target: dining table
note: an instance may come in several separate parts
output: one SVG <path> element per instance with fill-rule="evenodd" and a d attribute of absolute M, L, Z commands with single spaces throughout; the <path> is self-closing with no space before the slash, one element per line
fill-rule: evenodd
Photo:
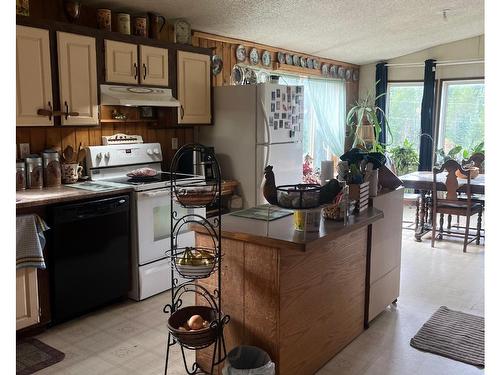
<path fill-rule="evenodd" d="M 414 189 L 420 193 L 420 205 L 418 222 L 415 229 L 415 237 L 416 241 L 421 242 L 423 236 L 427 233 L 432 230 L 432 226 L 430 222 L 426 220 L 427 209 L 426 205 L 427 200 L 426 197 L 433 189 L 433 171 L 416 171 L 398 177 L 403 183 L 404 187 L 410 189 Z M 480 173 L 477 177 L 470 180 L 470 188 L 471 194 L 484 195 L 485 193 L 485 175 Z M 446 191 L 446 186 L 445 182 L 446 178 L 445 174 L 441 173 L 436 176 L 436 189 L 439 191 Z M 465 193 L 465 187 L 467 180 L 459 178 L 458 177 L 459 189 L 456 191 Z"/>

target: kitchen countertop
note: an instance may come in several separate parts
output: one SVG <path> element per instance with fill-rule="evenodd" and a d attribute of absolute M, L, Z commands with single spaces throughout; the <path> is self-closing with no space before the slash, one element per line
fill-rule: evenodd
<path fill-rule="evenodd" d="M 326 241 L 339 237 L 371 224 L 376 221 L 383 218 L 383 212 L 375 208 L 371 207 L 360 214 L 350 216 L 347 226 L 342 222 L 321 219 L 320 227 L 318 232 L 304 232 L 295 230 L 293 224 L 293 215 L 291 215 L 271 221 L 258 220 L 234 216 L 227 214 L 222 216 L 222 237 L 254 243 L 269 246 L 292 248 L 297 250 L 306 251 L 321 245 Z M 193 226 L 193 230 L 201 232 L 205 232 L 204 228 L 197 226 Z"/>
<path fill-rule="evenodd" d="M 48 187 L 41 189 L 28 189 L 16 192 L 16 209 L 28 208 L 53 204 L 57 203 L 74 201 L 86 199 L 96 198 L 126 193 L 133 191 L 133 187 L 116 188 L 112 190 L 102 191 L 98 192 L 74 188 L 63 185 L 59 187 Z"/>

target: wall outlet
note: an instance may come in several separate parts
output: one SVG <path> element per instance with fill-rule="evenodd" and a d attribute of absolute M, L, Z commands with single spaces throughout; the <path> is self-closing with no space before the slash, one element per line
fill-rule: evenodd
<path fill-rule="evenodd" d="M 30 144 L 28 143 L 20 143 L 19 146 L 19 158 L 22 159 L 26 158 L 30 153 Z"/>
<path fill-rule="evenodd" d="M 178 138 L 174 137 L 173 139 L 172 137 L 172 150 L 177 150 L 178 148 Z"/>

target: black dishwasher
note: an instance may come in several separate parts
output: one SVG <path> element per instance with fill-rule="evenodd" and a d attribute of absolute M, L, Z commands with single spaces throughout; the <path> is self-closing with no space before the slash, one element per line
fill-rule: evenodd
<path fill-rule="evenodd" d="M 50 278 L 51 310 L 52 322 L 57 323 L 70 319 L 126 295 L 130 285 L 130 215 L 128 194 L 115 197 L 52 207 L 50 211 L 50 219 L 51 233 L 49 239 L 48 266 Z"/>

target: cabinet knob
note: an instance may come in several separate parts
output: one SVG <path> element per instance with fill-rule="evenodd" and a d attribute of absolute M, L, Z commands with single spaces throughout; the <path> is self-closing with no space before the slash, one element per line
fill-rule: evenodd
<path fill-rule="evenodd" d="M 134 68 L 134 79 L 136 79 L 137 81 L 138 75 L 138 68 L 137 63 L 135 63 L 133 64 Z"/>
<path fill-rule="evenodd" d="M 181 119 L 183 119 L 184 115 L 184 109 L 182 105 L 180 107 L 181 115 Z"/>
<path fill-rule="evenodd" d="M 144 72 L 143 79 L 144 81 L 146 78 L 147 72 L 147 68 L 145 64 L 143 63 Z"/>

